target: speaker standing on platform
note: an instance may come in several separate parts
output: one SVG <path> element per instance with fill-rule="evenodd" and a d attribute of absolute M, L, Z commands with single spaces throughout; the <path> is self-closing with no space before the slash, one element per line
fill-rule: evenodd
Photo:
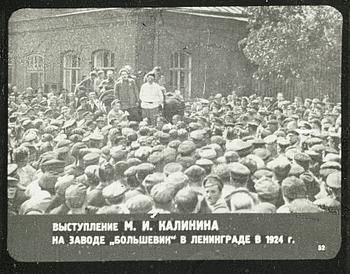
<path fill-rule="evenodd" d="M 148 118 L 151 124 L 155 125 L 156 118 L 159 113 L 159 109 L 163 107 L 163 96 L 162 89 L 158 84 L 154 82 L 155 76 L 156 75 L 152 72 L 151 72 L 147 74 L 147 82 L 142 85 L 140 92 L 140 96 L 142 112 L 142 117 L 144 118 Z"/>

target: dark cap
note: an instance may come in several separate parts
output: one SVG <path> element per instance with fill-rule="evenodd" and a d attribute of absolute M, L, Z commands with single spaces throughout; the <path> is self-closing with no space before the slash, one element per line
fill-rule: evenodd
<path fill-rule="evenodd" d="M 197 165 L 192 165 L 183 172 L 188 176 L 188 177 L 192 179 L 193 177 L 194 179 L 198 178 L 200 179 L 204 174 L 205 176 L 205 170 L 201 167 Z"/>
<path fill-rule="evenodd" d="M 276 200 L 279 196 L 280 191 L 280 187 L 278 183 L 270 178 L 266 177 L 265 177 L 255 182 L 254 187 L 259 198 L 261 198 L 266 201 Z"/>
<path fill-rule="evenodd" d="M 228 164 L 229 170 L 230 170 L 232 179 L 236 179 L 240 180 L 242 179 L 246 179 L 248 178 L 250 174 L 250 170 L 246 166 L 242 164 L 237 162 L 233 162 Z"/>
<path fill-rule="evenodd" d="M 141 194 L 142 195 L 137 195 L 133 197 L 132 197 L 126 201 L 126 205 L 129 210 L 131 214 L 144 213 L 148 213 L 153 207 L 153 201 L 151 197 Z"/>
<path fill-rule="evenodd" d="M 305 198 L 306 196 L 306 190 L 307 190 L 304 182 L 300 179 L 294 176 L 290 177 L 288 177 L 283 180 L 281 185 L 282 189 L 282 192 L 285 197 L 291 200 L 293 200 L 299 198 Z"/>

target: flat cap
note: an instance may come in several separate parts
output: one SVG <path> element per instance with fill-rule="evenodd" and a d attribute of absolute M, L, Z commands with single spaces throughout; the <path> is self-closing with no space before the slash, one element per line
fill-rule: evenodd
<path fill-rule="evenodd" d="M 143 163 L 139 164 L 136 168 L 136 172 L 139 173 L 151 173 L 155 170 L 155 166 L 153 164 L 149 163 Z"/>
<path fill-rule="evenodd" d="M 327 162 L 329 161 L 336 162 L 340 163 L 341 162 L 341 158 L 339 154 L 332 153 L 328 153 L 328 155 L 327 153 L 323 159 L 323 162 Z"/>
<path fill-rule="evenodd" d="M 269 135 L 267 136 L 262 140 L 264 140 L 266 144 L 272 144 L 277 142 L 277 136 L 272 134 L 273 135 Z"/>
<path fill-rule="evenodd" d="M 70 140 L 66 139 L 60 139 L 56 145 L 56 149 L 57 148 L 67 147 L 71 145 L 72 143 Z"/>
<path fill-rule="evenodd" d="M 234 163 L 229 163 L 228 166 L 231 173 L 231 177 L 234 179 L 237 179 L 248 178 L 250 174 L 250 170 L 246 166 L 242 164 L 237 162 L 232 162 Z"/>
<path fill-rule="evenodd" d="M 202 183 L 203 188 L 204 187 L 207 187 L 216 185 L 220 188 L 218 189 L 222 189 L 224 185 L 220 177 L 216 175 L 209 175 L 205 177 Z"/>
<path fill-rule="evenodd" d="M 137 171 L 137 166 L 130 166 L 129 168 L 125 170 L 124 175 L 126 177 L 128 177 L 135 176 Z"/>
<path fill-rule="evenodd" d="M 301 166 L 297 164 L 291 164 L 291 166 L 288 176 L 294 176 L 298 177 L 305 172 L 304 168 Z"/>
<path fill-rule="evenodd" d="M 57 159 L 50 159 L 50 160 L 42 162 L 41 165 L 43 168 L 44 166 L 46 170 L 58 170 L 62 169 L 63 171 L 65 164 L 65 162 Z"/>
<path fill-rule="evenodd" d="M 170 174 L 165 178 L 165 182 L 168 183 L 173 184 L 176 188 L 178 190 L 182 188 L 188 184 L 189 180 L 188 176 L 186 175 L 182 172 L 175 172 Z"/>
<path fill-rule="evenodd" d="M 280 156 L 276 158 L 268 163 L 267 164 L 267 168 L 268 168 L 277 174 L 280 174 L 289 173 L 291 166 L 291 164 L 285 156 Z"/>
<path fill-rule="evenodd" d="M 110 152 L 109 152 L 112 158 L 117 162 L 125 159 L 127 155 L 127 151 L 125 150 L 123 146 L 119 145 L 121 146 L 115 146 L 111 148 L 110 147 Z"/>
<path fill-rule="evenodd" d="M 299 153 L 300 153 L 300 149 L 292 147 L 288 148 L 287 147 L 285 154 L 288 159 L 292 161 L 293 160 L 295 155 Z"/>
<path fill-rule="evenodd" d="M 203 148 L 199 149 L 198 154 L 201 158 L 212 160 L 214 160 L 217 156 L 217 154 L 215 150 L 209 147 L 201 147 Z"/>
<path fill-rule="evenodd" d="M 113 182 L 104 188 L 103 187 L 102 194 L 105 199 L 114 199 L 119 197 L 124 194 L 127 190 L 125 186 L 121 183 L 117 181 Z"/>
<path fill-rule="evenodd" d="M 205 174 L 205 170 L 201 167 L 197 165 L 192 165 L 184 171 L 185 175 L 186 175 L 190 178 L 200 178 Z"/>
<path fill-rule="evenodd" d="M 177 149 L 182 142 L 179 140 L 173 140 L 169 142 L 168 147 L 172 148 Z"/>
<path fill-rule="evenodd" d="M 176 162 L 180 163 L 184 168 L 185 169 L 186 169 L 191 166 L 195 164 L 195 160 L 194 158 L 190 156 L 186 156 L 178 155 L 176 158 Z"/>
<path fill-rule="evenodd" d="M 253 149 L 253 154 L 259 157 L 263 160 L 264 160 L 264 161 L 268 159 L 271 155 L 270 151 L 264 148 L 258 148 L 254 150 Z"/>
<path fill-rule="evenodd" d="M 334 162 L 330 161 L 325 163 L 320 166 L 320 175 L 324 176 L 322 177 L 326 177 L 330 174 L 336 171 L 340 171 L 341 170 L 341 166 L 338 162 Z"/>
<path fill-rule="evenodd" d="M 84 185 L 80 184 L 73 184 L 68 187 L 65 192 L 66 204 L 67 202 L 68 207 L 73 208 L 79 208 L 83 206 L 85 202 L 86 198 L 86 188 Z"/>
<path fill-rule="evenodd" d="M 126 161 L 118 161 L 118 162 L 114 164 L 114 168 L 116 176 L 117 175 L 123 175 L 126 170 L 128 169 L 128 165 Z"/>
<path fill-rule="evenodd" d="M 156 173 L 152 173 L 146 176 L 142 183 L 146 188 L 151 187 L 152 187 L 157 184 L 164 182 L 165 178 L 165 176 L 164 174 L 159 172 L 154 172 Z"/>
<path fill-rule="evenodd" d="M 52 191 L 55 189 L 55 185 L 57 181 L 58 177 L 57 175 L 54 175 L 48 172 L 46 172 L 42 174 L 38 181 L 38 184 L 42 190 L 47 190 Z"/>
<path fill-rule="evenodd" d="M 64 129 L 66 129 L 71 127 L 75 125 L 76 125 L 76 121 L 75 119 L 72 119 L 65 121 L 62 127 Z"/>
<path fill-rule="evenodd" d="M 212 166 L 214 165 L 213 161 L 212 161 L 208 159 L 202 158 L 198 160 L 194 163 L 197 165 L 203 167 Z"/>
<path fill-rule="evenodd" d="M 183 167 L 180 163 L 176 162 L 172 162 L 168 163 L 164 166 L 163 171 L 166 176 L 172 173 L 177 172 L 181 172 L 183 171 Z"/>
<path fill-rule="evenodd" d="M 194 143 L 191 141 L 185 141 L 181 143 L 178 148 L 178 152 L 183 155 L 188 155 L 195 151 L 196 147 Z"/>
<path fill-rule="evenodd" d="M 341 173 L 340 171 L 336 171 L 328 175 L 326 181 L 326 185 L 332 188 L 339 189 L 341 188 Z"/>
<path fill-rule="evenodd" d="M 243 158 L 244 159 L 249 159 L 254 161 L 256 165 L 256 169 L 260 169 L 264 167 L 265 167 L 265 163 L 263 159 L 260 157 L 254 154 L 250 154 Z"/>
<path fill-rule="evenodd" d="M 294 160 L 297 162 L 302 163 L 308 163 L 312 160 L 311 159 L 309 155 L 305 153 L 299 152 L 300 153 L 296 153 L 294 156 Z"/>
<path fill-rule="evenodd" d="M 205 132 L 202 130 L 195 130 L 190 133 L 190 138 L 195 142 L 201 141 L 203 140 L 205 136 Z"/>
<path fill-rule="evenodd" d="M 258 196 L 266 201 L 269 201 L 274 200 L 278 198 L 280 193 L 280 187 L 278 183 L 270 178 L 266 177 L 263 178 L 255 182 L 254 187 Z"/>
<path fill-rule="evenodd" d="M 237 162 L 239 160 L 239 156 L 237 152 L 232 150 L 233 151 L 226 151 L 224 154 L 224 158 L 225 156 L 226 161 L 231 162 Z"/>
<path fill-rule="evenodd" d="M 87 165 L 95 165 L 99 163 L 100 154 L 92 152 L 90 152 L 86 154 L 83 158 L 84 164 Z"/>
<path fill-rule="evenodd" d="M 55 185 L 55 193 L 59 195 L 64 196 L 65 194 L 66 189 L 71 185 L 74 184 L 74 175 L 66 175 L 62 177 L 58 177 L 57 181 Z"/>
<path fill-rule="evenodd" d="M 151 197 L 141 194 L 133 197 L 132 197 L 126 201 L 126 205 L 129 210 L 131 214 L 144 213 L 148 213 L 153 207 L 153 201 Z"/>
<path fill-rule="evenodd" d="M 157 145 L 153 147 L 152 148 L 151 152 L 153 153 L 154 152 L 160 152 L 164 150 L 165 148 L 165 146 L 161 144 L 159 145 Z"/>
<path fill-rule="evenodd" d="M 140 160 L 144 159 L 147 159 L 151 152 L 151 147 L 147 146 L 142 146 L 135 151 L 135 155 L 133 155 L 137 158 L 142 159 Z"/>
<path fill-rule="evenodd" d="M 102 141 L 104 140 L 104 136 L 103 135 L 98 133 L 93 133 L 95 134 L 91 134 L 89 140 L 92 141 Z"/>
<path fill-rule="evenodd" d="M 289 199 L 292 200 L 299 198 L 305 198 L 306 196 L 306 191 L 307 191 L 305 183 L 300 179 L 294 176 L 290 177 L 288 177 L 283 180 L 281 186 L 283 195 Z"/>
<path fill-rule="evenodd" d="M 160 204 L 167 204 L 171 202 L 174 197 L 176 193 L 176 189 L 174 185 L 167 183 L 159 183 L 152 187 L 151 192 L 150 194 L 155 203 Z"/>
<path fill-rule="evenodd" d="M 253 177 L 258 180 L 262 178 L 263 177 L 272 178 L 274 174 L 273 171 L 267 168 L 261 168 L 263 169 L 259 169 L 254 172 Z"/>

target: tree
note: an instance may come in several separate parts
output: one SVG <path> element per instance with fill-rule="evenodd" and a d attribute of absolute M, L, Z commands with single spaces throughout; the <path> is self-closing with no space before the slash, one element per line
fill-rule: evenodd
<path fill-rule="evenodd" d="M 245 39 L 241 40 L 240 44 L 246 57 L 252 62 L 257 65 L 257 70 L 252 77 L 258 79 L 265 79 L 269 78 L 299 81 L 306 82 L 312 80 L 322 84 L 325 75 L 337 78 L 340 82 L 341 68 L 341 47 L 342 15 L 335 9 L 328 6 L 267 6 L 265 7 L 248 7 L 245 11 L 248 16 L 248 26 L 249 30 L 248 35 Z"/>

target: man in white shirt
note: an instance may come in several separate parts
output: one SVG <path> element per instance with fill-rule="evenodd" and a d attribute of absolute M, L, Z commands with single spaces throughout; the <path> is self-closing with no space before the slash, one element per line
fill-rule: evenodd
<path fill-rule="evenodd" d="M 141 101 L 142 114 L 143 118 L 148 118 L 149 122 L 153 125 L 155 125 L 157 114 L 158 116 L 160 107 L 163 107 L 164 98 L 163 96 L 162 87 L 158 84 L 154 82 L 155 76 L 156 75 L 152 72 L 151 72 L 147 74 L 147 82 L 142 85 L 141 88 L 139 97 Z"/>

